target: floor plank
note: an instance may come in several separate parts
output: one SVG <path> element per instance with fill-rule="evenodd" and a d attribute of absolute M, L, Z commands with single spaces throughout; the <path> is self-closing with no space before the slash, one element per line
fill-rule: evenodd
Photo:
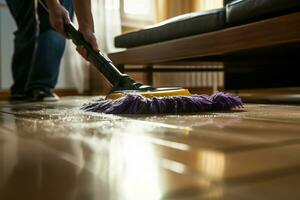
<path fill-rule="evenodd" d="M 106 200 L 123 199 L 242 199 L 297 199 L 300 193 L 295 185 L 299 185 L 300 163 L 300 106 L 262 105 L 248 104 L 242 111 L 214 113 L 203 113 L 191 115 L 143 116 L 119 116 L 81 112 L 78 107 L 92 97 L 69 97 L 55 103 L 30 103 L 12 104 L 0 101 L 0 199 L 65 199 L 102 199 Z"/>

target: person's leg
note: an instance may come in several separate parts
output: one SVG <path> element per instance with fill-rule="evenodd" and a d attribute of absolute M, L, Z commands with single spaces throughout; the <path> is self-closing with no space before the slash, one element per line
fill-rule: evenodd
<path fill-rule="evenodd" d="M 34 51 L 35 51 L 37 35 L 35 15 L 34 14 L 34 5 L 33 0 L 21 0 L 23 1 L 15 0 L 7 0 L 7 4 L 16 23 L 17 27 L 17 31 L 15 32 L 14 47 L 14 52 L 12 60 L 12 72 L 14 83 L 11 89 L 11 96 L 17 98 L 21 94 L 20 98 L 23 98 L 22 95 L 24 96 L 28 79 L 30 68 L 33 61 Z"/>
<path fill-rule="evenodd" d="M 38 47 L 36 53 L 35 58 L 30 74 L 28 84 L 28 90 L 36 90 L 34 89 L 43 90 L 49 90 L 54 88 L 57 82 L 57 81 L 61 59 L 62 58 L 65 46 L 65 39 L 58 33 L 53 30 L 50 25 L 49 20 L 48 14 L 41 5 L 39 8 L 40 28 L 40 34 L 38 38 Z M 62 0 L 61 2 L 69 12 L 72 18 L 73 14 L 73 9 L 72 5 L 71 0 Z"/>

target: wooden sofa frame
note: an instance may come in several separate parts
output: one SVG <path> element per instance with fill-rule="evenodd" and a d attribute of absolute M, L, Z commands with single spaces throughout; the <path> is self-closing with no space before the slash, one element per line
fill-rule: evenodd
<path fill-rule="evenodd" d="M 128 49 L 120 52 L 109 54 L 110 59 L 116 64 L 119 69 L 124 72 L 148 72 L 149 76 L 148 80 L 151 82 L 152 72 L 197 71 L 220 71 L 220 69 L 200 69 L 160 68 L 153 68 L 154 64 L 164 65 L 181 64 L 185 64 L 207 61 L 224 61 L 233 54 L 245 51 L 252 51 L 256 49 L 269 48 L 280 48 L 292 45 L 300 48 L 300 12 L 299 12 L 289 14 L 247 24 L 231 27 L 213 32 L 157 43 Z M 129 68 L 125 65 L 142 65 L 146 67 L 142 69 Z"/>

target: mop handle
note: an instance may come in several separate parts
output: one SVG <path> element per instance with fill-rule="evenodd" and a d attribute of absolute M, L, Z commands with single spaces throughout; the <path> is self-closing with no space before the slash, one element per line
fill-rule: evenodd
<path fill-rule="evenodd" d="M 123 74 L 115 67 L 110 59 L 101 52 L 99 52 L 95 51 L 89 43 L 84 39 L 82 35 L 75 27 L 72 23 L 69 24 L 65 24 L 65 28 L 66 32 L 72 40 L 75 45 L 78 46 L 82 46 L 87 50 L 88 54 L 88 60 L 106 77 L 110 83 L 114 86 L 118 85 L 120 80 L 123 79 L 121 78 L 128 75 Z"/>
<path fill-rule="evenodd" d="M 72 23 L 68 24 L 65 24 L 65 30 L 68 35 L 76 46 L 83 46 L 87 51 L 88 55 L 88 59 L 105 77 L 113 86 L 117 86 L 123 78 L 128 76 L 126 74 L 122 74 L 113 64 L 111 60 L 106 56 L 103 53 L 95 51 L 90 44 L 86 41 L 82 35 L 75 27 Z M 46 5 L 40 0 L 38 1 L 41 5 L 46 11 L 49 15 L 49 11 Z"/>

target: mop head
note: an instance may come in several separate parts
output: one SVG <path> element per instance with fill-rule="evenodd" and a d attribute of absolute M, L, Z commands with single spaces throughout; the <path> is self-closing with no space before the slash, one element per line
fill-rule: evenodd
<path fill-rule="evenodd" d="M 84 104 L 81 108 L 81 110 L 85 111 L 102 113 L 111 114 L 167 114 L 190 113 L 194 113 L 214 111 L 230 111 L 230 110 L 243 107 L 242 101 L 240 97 L 230 94 L 221 92 L 218 92 L 211 96 L 203 95 L 180 96 L 164 97 L 155 97 L 149 98 L 136 94 L 127 94 L 126 96 L 113 100 L 103 98 Z"/>

